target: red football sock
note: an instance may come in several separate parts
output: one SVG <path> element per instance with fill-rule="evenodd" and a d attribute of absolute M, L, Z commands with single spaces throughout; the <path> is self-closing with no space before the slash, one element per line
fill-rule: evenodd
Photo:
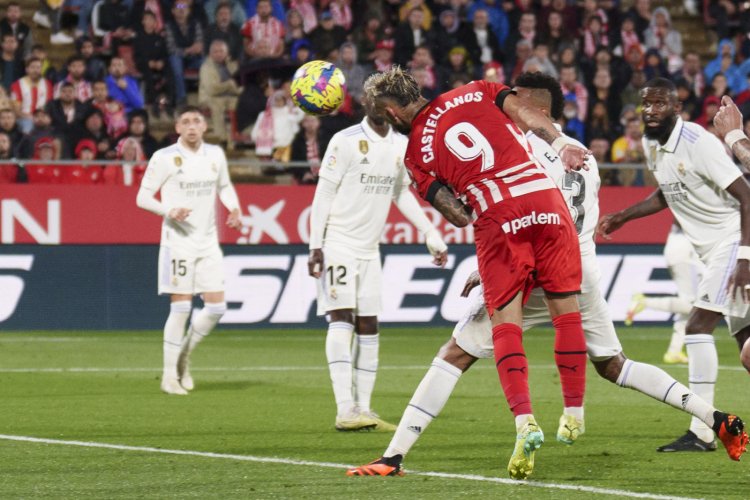
<path fill-rule="evenodd" d="M 555 361 L 559 371 L 565 407 L 578 407 L 583 406 L 583 402 L 585 390 L 585 376 L 587 360 L 585 339 L 581 321 L 581 316 L 579 312 L 561 314 L 552 320 L 555 331 Z"/>
<path fill-rule="evenodd" d="M 528 364 L 522 344 L 522 331 L 520 327 L 512 323 L 505 323 L 493 326 L 493 341 L 496 366 L 502 387 L 509 406 L 515 416 L 532 413 L 528 383 Z"/>

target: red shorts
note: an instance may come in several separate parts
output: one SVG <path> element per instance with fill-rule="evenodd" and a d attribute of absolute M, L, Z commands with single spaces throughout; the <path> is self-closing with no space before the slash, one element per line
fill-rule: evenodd
<path fill-rule="evenodd" d="M 501 201 L 481 214 L 474 224 L 474 234 L 480 275 L 483 283 L 486 306 L 490 314 L 507 304 L 522 290 L 524 303 L 533 287 L 540 287 L 551 293 L 577 293 L 580 289 L 582 277 L 579 240 L 567 206 L 560 192 L 555 189 L 548 189 Z"/>

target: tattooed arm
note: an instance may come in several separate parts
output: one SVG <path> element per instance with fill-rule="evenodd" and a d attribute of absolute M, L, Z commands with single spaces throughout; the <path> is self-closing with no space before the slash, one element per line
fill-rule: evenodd
<path fill-rule="evenodd" d="M 426 200 L 435 208 L 450 222 L 458 227 L 464 227 L 472 223 L 471 209 L 457 198 L 455 196 L 450 188 L 435 181 L 431 187 Z"/>

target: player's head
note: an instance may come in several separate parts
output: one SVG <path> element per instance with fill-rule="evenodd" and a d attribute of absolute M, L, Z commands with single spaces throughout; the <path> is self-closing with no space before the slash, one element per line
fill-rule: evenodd
<path fill-rule="evenodd" d="M 207 124 L 204 116 L 198 107 L 187 105 L 179 109 L 177 116 L 175 126 L 176 131 L 184 142 L 191 146 L 196 146 L 200 145 L 204 134 L 207 128 Z"/>
<path fill-rule="evenodd" d="M 374 74 L 367 79 L 364 86 L 365 99 L 370 101 L 373 105 L 396 130 L 407 135 L 411 129 L 411 122 L 414 116 L 414 107 L 422 100 L 417 82 L 413 76 L 398 66 L 394 66 L 385 72 Z"/>
<path fill-rule="evenodd" d="M 530 100 L 528 101 L 543 112 L 547 114 L 554 120 L 558 120 L 562 118 L 564 102 L 564 97 L 559 82 L 554 78 L 546 74 L 539 72 L 526 72 L 519 75 L 515 81 L 515 90 L 520 98 Z"/>
<path fill-rule="evenodd" d="M 641 90 L 642 104 L 642 117 L 645 128 L 643 133 L 650 139 L 656 139 L 663 143 L 667 140 L 673 129 L 680 111 L 680 105 L 675 84 L 667 79 L 659 77 L 647 81 Z"/>

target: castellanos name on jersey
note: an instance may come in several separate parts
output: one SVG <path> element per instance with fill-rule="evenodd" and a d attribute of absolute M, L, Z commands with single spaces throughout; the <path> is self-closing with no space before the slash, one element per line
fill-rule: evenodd
<path fill-rule="evenodd" d="M 334 135 L 329 144 L 321 164 L 320 177 L 335 183 L 339 186 L 327 222 L 324 245 L 351 252 L 361 259 L 379 258 L 379 243 L 393 199 L 404 189 L 408 189 L 410 182 L 403 161 L 408 141 L 406 137 L 390 129 L 385 137 L 380 136 L 368 125 L 366 117 L 361 123 L 345 129 Z"/>
<path fill-rule="evenodd" d="M 230 181 L 226 159 L 223 151 L 220 147 L 203 143 L 197 152 L 191 152 L 177 143 L 157 151 L 150 160 L 142 182 L 143 186 L 155 192 L 159 190 L 163 205 L 168 209 L 179 207 L 188 208 L 193 210 L 185 222 L 178 222 L 165 218 L 162 226 L 161 245 L 173 248 L 179 248 L 192 252 L 197 256 L 214 250 L 218 245 L 215 208 L 216 204 L 217 190 L 227 185 Z"/>

